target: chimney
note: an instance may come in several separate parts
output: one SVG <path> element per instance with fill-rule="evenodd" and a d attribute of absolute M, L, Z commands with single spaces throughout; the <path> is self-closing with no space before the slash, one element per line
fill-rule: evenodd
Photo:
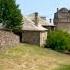
<path fill-rule="evenodd" d="M 38 23 L 38 12 L 35 12 L 35 24 L 37 27 Z"/>
<path fill-rule="evenodd" d="M 59 10 L 59 8 L 57 8 L 57 13 Z"/>
<path fill-rule="evenodd" d="M 50 19 L 50 23 L 52 23 L 52 19 L 50 17 L 49 21 Z"/>

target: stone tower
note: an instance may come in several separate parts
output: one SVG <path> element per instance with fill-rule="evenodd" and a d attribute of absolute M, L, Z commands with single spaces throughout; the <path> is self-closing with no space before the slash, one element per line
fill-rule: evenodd
<path fill-rule="evenodd" d="M 66 31 L 70 33 L 70 10 L 69 10 L 66 8 L 60 8 L 62 9 L 57 9 L 57 11 L 54 15 L 54 20 L 53 21 L 56 26 L 56 29 Z"/>

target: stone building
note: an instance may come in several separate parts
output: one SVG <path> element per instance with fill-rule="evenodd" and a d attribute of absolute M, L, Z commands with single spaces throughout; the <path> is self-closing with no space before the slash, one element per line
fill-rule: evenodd
<path fill-rule="evenodd" d="M 24 16 L 24 22 L 22 30 L 23 30 L 22 35 L 22 42 L 24 43 L 35 44 L 40 46 L 44 46 L 46 42 L 47 36 L 47 29 L 43 27 L 39 24 L 38 15 L 39 14 L 35 13 L 35 18 L 34 22 L 28 18 L 29 17 Z"/>
<path fill-rule="evenodd" d="M 57 11 L 54 15 L 54 21 L 53 19 L 55 26 L 56 24 L 56 29 L 57 29 L 69 32 L 70 34 L 70 10 L 66 9 L 68 8 L 64 8 L 58 9 L 57 7 Z"/>

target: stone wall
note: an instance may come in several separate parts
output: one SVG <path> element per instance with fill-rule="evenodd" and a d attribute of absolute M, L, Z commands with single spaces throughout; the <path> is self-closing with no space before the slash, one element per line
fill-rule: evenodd
<path fill-rule="evenodd" d="M 45 31 L 24 31 L 22 34 L 22 42 L 25 43 L 33 44 L 41 46 L 44 46 L 46 42 L 47 36 L 47 32 Z"/>
<path fill-rule="evenodd" d="M 47 32 L 45 30 L 44 32 L 40 32 L 40 46 L 44 46 L 46 44 L 47 36 Z"/>
<path fill-rule="evenodd" d="M 70 33 L 70 23 L 58 23 L 56 26 L 56 27 L 58 30 L 62 30 L 67 32 Z"/>
<path fill-rule="evenodd" d="M 22 34 L 22 41 L 23 43 L 27 43 L 31 44 L 40 45 L 40 32 L 36 31 L 24 31 Z"/>
<path fill-rule="evenodd" d="M 0 48 L 2 48 L 2 46 L 13 46 L 19 43 L 19 36 L 18 36 L 13 33 L 8 31 L 0 30 Z"/>

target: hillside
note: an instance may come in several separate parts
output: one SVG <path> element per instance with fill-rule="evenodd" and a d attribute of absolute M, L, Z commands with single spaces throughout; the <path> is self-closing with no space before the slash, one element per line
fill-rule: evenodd
<path fill-rule="evenodd" d="M 3 52 L 0 52 L 0 70 L 54 70 L 62 65 L 66 65 L 70 66 L 70 56 L 69 55 L 61 54 L 57 52 L 55 52 L 51 50 L 44 48 L 39 47 L 34 45 L 22 44 L 20 44 L 20 45 L 13 48 L 10 48 Z"/>

